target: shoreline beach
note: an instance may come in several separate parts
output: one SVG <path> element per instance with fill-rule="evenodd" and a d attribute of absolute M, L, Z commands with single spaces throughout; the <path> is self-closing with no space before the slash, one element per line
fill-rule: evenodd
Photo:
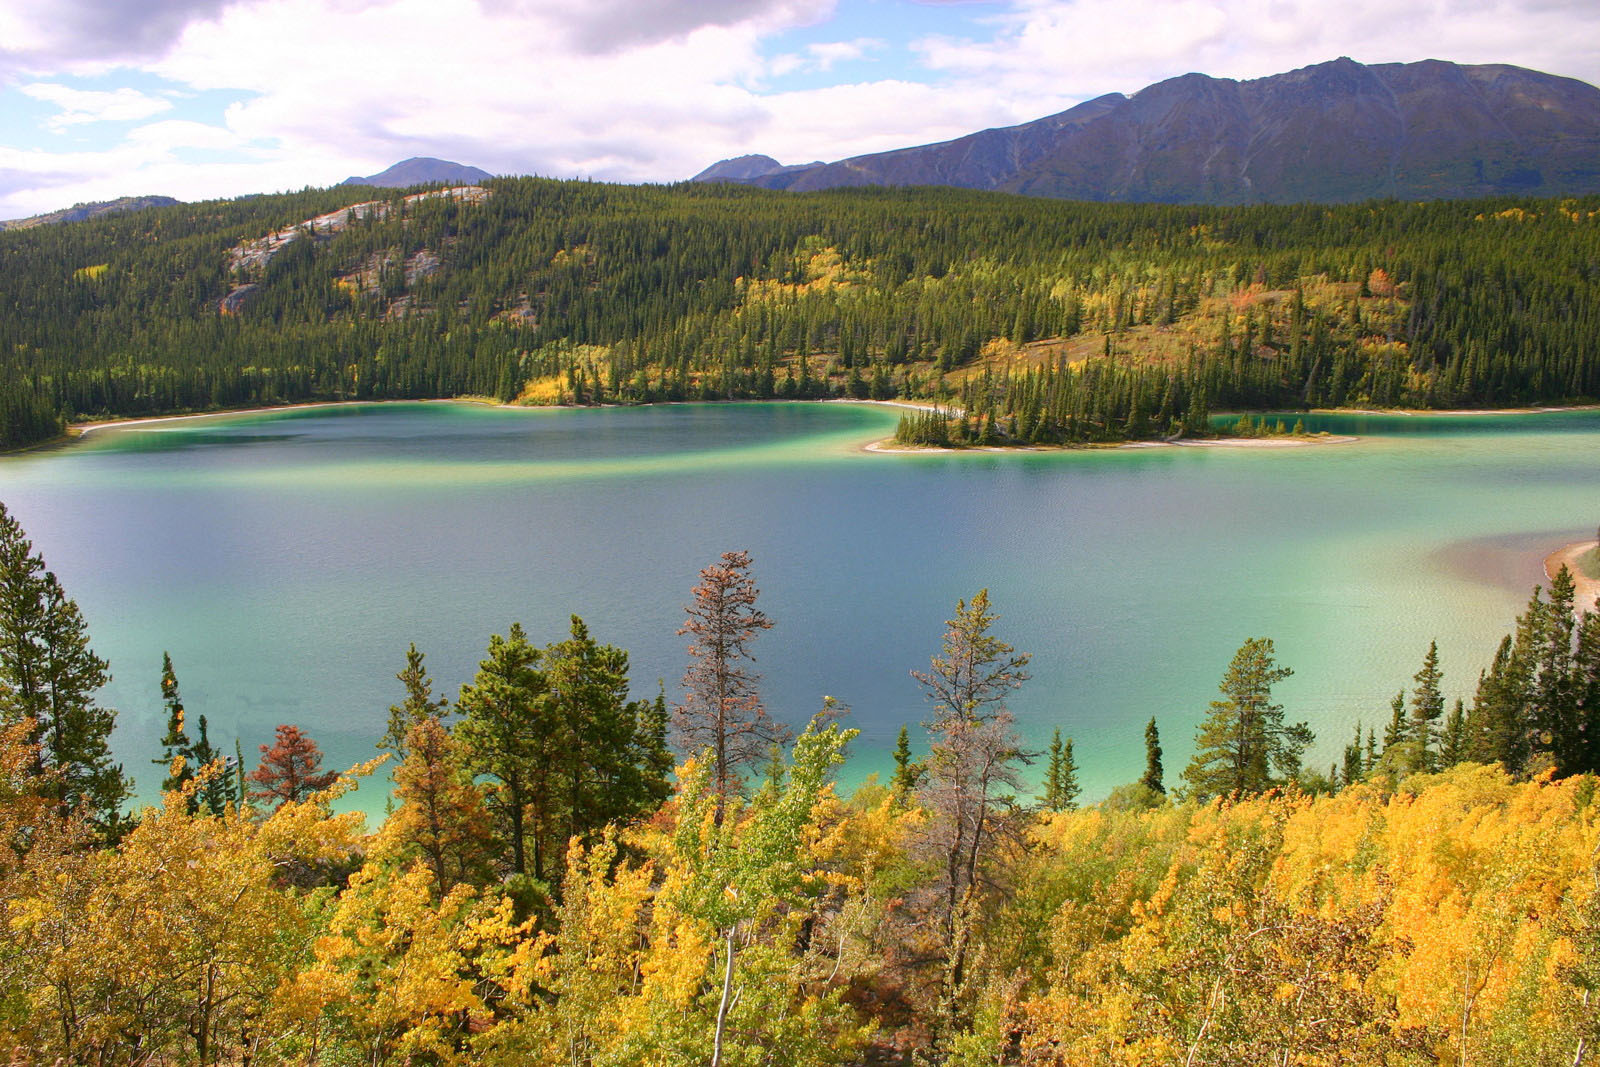
<path fill-rule="evenodd" d="M 1590 540 L 1567 544 L 1544 559 L 1544 571 L 1547 577 L 1553 579 L 1563 565 L 1567 567 L 1574 581 L 1575 590 L 1574 605 L 1579 614 L 1596 610 L 1600 602 L 1600 579 L 1586 577 L 1580 564 L 1581 557 L 1595 550 L 1599 542 Z"/>

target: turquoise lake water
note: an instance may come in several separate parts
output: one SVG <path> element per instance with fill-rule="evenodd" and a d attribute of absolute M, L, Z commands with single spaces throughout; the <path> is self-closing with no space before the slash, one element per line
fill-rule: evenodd
<path fill-rule="evenodd" d="M 928 708 L 909 671 L 925 667 L 957 599 L 989 587 L 1001 636 L 1034 656 L 1032 681 L 1011 702 L 1027 742 L 1042 749 L 1055 726 L 1074 738 L 1086 793 L 1093 799 L 1142 772 L 1144 721 L 1158 717 L 1174 783 L 1225 665 L 1245 638 L 1269 635 L 1294 676 L 1277 690 L 1288 714 L 1317 730 L 1316 764 L 1332 762 L 1357 720 L 1378 725 L 1437 637 L 1450 697 L 1466 696 L 1556 546 L 1592 535 L 1600 514 L 1600 412 L 1461 417 L 1319 416 L 1308 427 L 1362 435 L 1358 443 L 1284 449 L 1191 447 L 1035 453 L 867 454 L 858 446 L 892 432 L 898 411 L 861 404 L 751 404 L 556 411 L 441 404 L 384 404 L 193 419 L 95 431 L 68 447 L 0 458 L 0 494 L 88 617 L 95 649 L 113 665 L 104 700 L 121 711 L 114 748 L 149 796 L 162 720 L 158 683 L 162 651 L 171 652 L 191 715 L 206 714 L 219 747 L 241 737 L 249 760 L 280 721 L 303 725 L 340 766 L 367 758 L 400 691 L 393 677 L 414 640 L 446 694 L 469 679 L 491 635 L 520 620 L 538 643 L 560 639 L 573 612 L 601 639 L 631 650 L 636 694 L 676 693 L 686 657 L 676 630 L 698 570 L 728 548 L 751 550 L 763 608 L 777 624 L 755 643 L 769 707 L 798 724 L 829 694 L 852 706 L 861 735 L 845 780 L 885 768 L 898 727 L 925 719 Z M 382 790 L 367 787 L 357 803 L 379 810 Z"/>

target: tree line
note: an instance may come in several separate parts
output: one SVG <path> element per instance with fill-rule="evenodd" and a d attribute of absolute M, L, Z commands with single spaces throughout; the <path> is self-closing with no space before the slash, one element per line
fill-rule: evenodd
<path fill-rule="evenodd" d="M 1573 402 L 1600 397 L 1596 250 L 1600 242 L 1600 200 L 1581 199 L 1235 207 L 1075 204 L 950 189 L 863 189 L 794 194 L 724 185 L 629 186 L 499 178 L 481 202 L 384 194 L 386 210 L 306 225 L 352 204 L 350 191 L 334 189 L 149 209 L 80 223 L 0 234 L 0 446 L 51 437 L 65 418 L 143 415 L 305 401 L 490 396 L 506 401 L 579 404 L 751 398 L 919 398 L 962 409 L 984 433 L 1019 442 L 1078 443 L 1201 432 L 1205 411 L 1352 405 L 1438 407 Z M 278 232 L 298 233 L 269 256 L 239 257 L 234 250 Z"/>

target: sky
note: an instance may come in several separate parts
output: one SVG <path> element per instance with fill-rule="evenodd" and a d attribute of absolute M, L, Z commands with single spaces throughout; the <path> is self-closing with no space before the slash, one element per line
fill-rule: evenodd
<path fill-rule="evenodd" d="M 161 194 L 192 200 L 329 185 L 418 154 L 454 160 L 496 173 L 657 182 L 682 180 L 722 158 L 757 152 L 794 164 L 926 143 L 1048 115 L 1107 92 L 1127 92 L 1194 70 L 1232 79 L 1259 77 L 1346 55 L 1365 63 L 1445 59 L 1466 63 L 1507 62 L 1600 84 L 1600 5 L 1591 0 L 884 0 L 0 0 L 0 220 L 126 195 Z"/>

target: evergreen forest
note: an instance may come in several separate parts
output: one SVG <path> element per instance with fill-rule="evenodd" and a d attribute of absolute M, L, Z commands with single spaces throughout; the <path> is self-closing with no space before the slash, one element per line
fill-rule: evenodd
<path fill-rule="evenodd" d="M 685 672 L 673 695 L 632 693 L 626 652 L 603 642 L 578 618 L 542 643 L 515 624 L 490 638 L 477 674 L 455 694 L 436 693 L 421 649 L 398 655 L 394 706 L 370 764 L 330 770 L 304 724 L 281 724 L 270 739 L 218 739 L 183 701 L 180 663 L 150 664 L 150 699 L 165 709 L 167 731 L 142 774 L 161 780 L 161 803 L 129 811 L 129 772 L 108 754 L 116 714 L 96 702 L 109 665 L 93 653 L 82 615 L 15 521 L 0 507 L 0 1055 L 16 1065 L 660 1065 L 1083 1065 L 1586 1064 L 1600 1035 L 1600 613 L 1579 611 L 1568 571 L 1535 593 L 1466 701 L 1447 708 L 1437 648 L 1326 771 L 1303 762 L 1311 734 L 1272 694 L 1290 672 L 1267 637 L 1248 639 L 1226 666 L 1182 772 L 1169 773 L 1158 717 L 1143 724 L 1145 759 L 1110 796 L 1086 803 L 1070 736 L 1027 752 L 1006 707 L 1034 658 L 1005 641 L 1004 617 L 982 589 L 928 629 L 929 666 L 905 680 L 927 696 L 928 719 L 901 730 L 892 775 L 844 794 L 832 782 L 854 736 L 848 710 L 827 700 L 798 735 L 763 703 L 754 654 L 771 623 L 748 552 L 728 552 L 699 572 L 684 614 Z M 392 778 L 392 807 L 375 829 L 337 803 L 360 780 Z"/>
<path fill-rule="evenodd" d="M 729 185 L 628 186 L 522 178 L 423 193 L 351 187 L 169 206 L 0 234 L 0 448 L 56 437 L 65 421 L 320 401 L 477 396 L 538 405 L 758 398 L 906 398 L 930 402 L 946 414 L 907 425 L 901 436 L 926 443 L 1087 443 L 1210 433 L 1210 412 L 1341 407 L 1481 407 L 1600 400 L 1600 199 L 1223 207 L 1084 204 L 946 189 L 846 189 L 799 195 Z"/>

